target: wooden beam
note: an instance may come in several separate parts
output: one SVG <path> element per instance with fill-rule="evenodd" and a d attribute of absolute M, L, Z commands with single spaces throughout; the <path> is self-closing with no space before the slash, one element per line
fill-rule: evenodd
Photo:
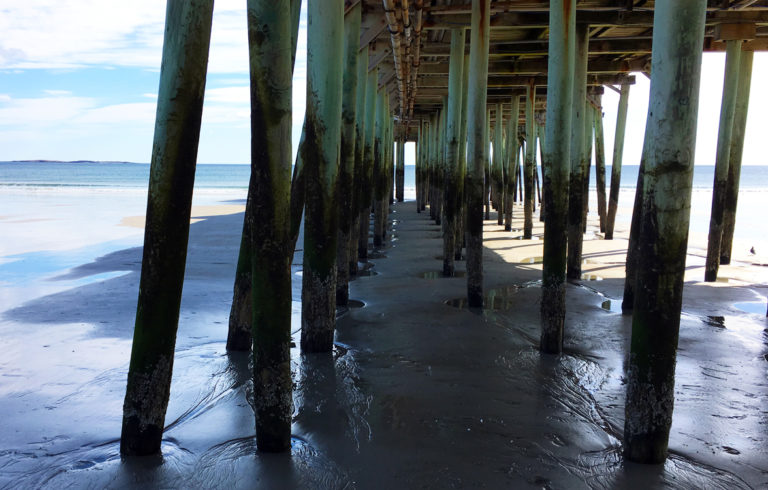
<path fill-rule="evenodd" d="M 612 10 L 577 10 L 577 23 L 587 23 L 594 27 L 646 27 L 651 28 L 653 24 L 653 11 L 629 11 L 618 9 Z M 547 28 L 549 16 L 548 11 L 513 11 L 509 12 L 496 12 L 491 19 L 491 28 L 495 30 L 508 28 L 525 29 Z M 768 23 L 768 10 L 714 10 L 707 13 L 707 25 L 716 25 L 723 22 L 732 23 Z M 449 15 L 445 12 L 433 11 L 425 17 L 424 29 L 433 30 L 439 30 L 462 26 L 469 27 L 469 14 L 459 13 Z"/>
<path fill-rule="evenodd" d="M 651 54 L 651 38 L 637 39 L 630 39 L 618 38 L 604 39 L 598 38 L 590 40 L 589 48 L 590 55 L 601 54 Z M 530 42 L 523 42 L 497 43 L 491 46 L 489 56 L 494 57 L 521 56 L 546 56 L 548 51 L 548 40 L 537 40 Z M 431 43 L 424 46 L 421 52 L 421 57 L 440 56 L 449 56 L 449 43 Z"/>

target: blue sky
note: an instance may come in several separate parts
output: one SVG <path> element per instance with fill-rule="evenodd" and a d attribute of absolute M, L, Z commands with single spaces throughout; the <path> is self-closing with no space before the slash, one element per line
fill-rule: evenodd
<path fill-rule="evenodd" d="M 0 0 L 0 111 L 0 160 L 30 159 L 150 161 L 166 2 L 158 0 L 136 0 L 128 3 L 109 0 Z M 199 156 L 200 163 L 248 163 L 249 156 L 248 60 L 245 0 L 216 0 Z M 724 60 L 724 54 L 706 54 L 704 60 L 697 151 L 697 164 L 714 164 Z M 768 94 L 757 91 L 768 77 L 768 54 L 756 54 L 744 164 L 768 164 L 763 133 L 768 124 Z M 637 74 L 637 85 L 632 86 L 624 163 L 637 164 L 642 144 L 649 84 L 644 75 Z M 294 82 L 294 148 L 298 141 L 305 99 L 305 37 L 301 35 Z M 608 89 L 604 98 L 607 155 L 610 159 L 618 96 Z M 306 28 L 306 18 L 302 17 L 302 34 Z"/>

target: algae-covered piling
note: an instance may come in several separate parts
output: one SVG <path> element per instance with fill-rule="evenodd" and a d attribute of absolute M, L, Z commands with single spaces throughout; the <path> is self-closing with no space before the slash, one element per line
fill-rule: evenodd
<path fill-rule="evenodd" d="M 170 390 L 173 362 L 187 252 L 193 189 L 212 22 L 213 0 L 192 0 L 188 2 L 171 2 L 167 3 L 165 31 L 148 194 L 142 265 L 133 341 L 124 402 L 120 451 L 123 456 L 159 454 Z"/>
<path fill-rule="evenodd" d="M 649 141 L 642 193 L 642 210 L 630 353 L 628 359 L 624 436 L 624 456 L 631 461 L 646 463 L 661 463 L 666 459 L 675 393 L 675 368 L 687 244 L 700 77 L 706 0 L 678 0 L 657 3 L 654 18 L 651 87 L 646 136 Z"/>
<path fill-rule="evenodd" d="M 483 207 L 485 183 L 486 151 L 488 146 L 486 112 L 490 9 L 490 0 L 472 0 L 472 7 L 470 41 L 470 62 L 467 111 L 468 125 L 468 170 L 465 185 L 465 192 L 467 203 L 467 234 L 466 238 L 467 256 L 467 285 L 468 303 L 470 307 L 483 307 L 483 263 L 482 259 L 483 249 L 482 239 L 483 235 Z"/>
<path fill-rule="evenodd" d="M 573 93 L 575 54 L 575 4 L 568 0 L 552 0 L 550 7 L 549 29 L 550 35 L 548 65 L 546 133 L 543 186 L 544 193 L 545 225 L 543 249 L 541 311 L 541 331 L 540 349 L 547 353 L 558 353 L 562 351 L 565 311 L 565 287 L 568 199 L 571 146 L 571 126 L 573 106 Z"/>
<path fill-rule="evenodd" d="M 306 179 L 306 198 L 304 226 L 304 262 L 302 280 L 302 320 L 301 347 L 304 352 L 329 352 L 332 347 L 335 323 L 336 248 L 338 219 L 338 196 L 337 191 L 342 103 L 342 63 L 344 23 L 344 6 L 340 3 L 322 4 L 318 2 L 308 2 L 308 18 L 306 140 L 302 149 Z"/>

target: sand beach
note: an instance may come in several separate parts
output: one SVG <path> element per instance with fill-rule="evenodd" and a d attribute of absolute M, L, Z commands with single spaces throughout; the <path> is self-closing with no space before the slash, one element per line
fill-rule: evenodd
<path fill-rule="evenodd" d="M 617 240 L 603 241 L 592 218 L 584 245 L 584 279 L 568 285 L 565 354 L 556 357 L 538 352 L 539 327 L 541 224 L 537 222 L 532 242 L 518 239 L 519 232 L 503 232 L 493 219 L 484 223 L 486 308 L 481 313 L 464 308 L 463 262 L 457 262 L 458 278 L 440 278 L 441 230 L 411 202 L 394 204 L 391 215 L 392 240 L 371 262 L 370 273 L 351 282 L 350 297 L 362 303 L 339 313 L 334 353 L 306 355 L 291 349 L 295 387 L 292 454 L 264 455 L 255 450 L 250 372 L 247 355 L 226 354 L 225 340 L 242 216 L 242 200 L 210 196 L 195 200 L 172 386 L 161 457 L 120 459 L 118 442 L 141 260 L 141 196 L 125 197 L 122 204 L 110 193 L 85 200 L 59 192 L 56 196 L 4 196 L 27 207 L 13 207 L 0 221 L 6 237 L 2 266 L 0 332 L 4 355 L 0 361 L 0 488 L 466 488 L 759 488 L 768 485 L 768 340 L 764 259 L 750 254 L 744 242 L 734 247 L 734 263 L 721 269 L 722 283 L 703 283 L 702 237 L 691 234 L 677 367 L 675 413 L 668 462 L 657 467 L 623 462 L 621 450 L 625 388 L 623 378 L 632 318 L 620 314 L 627 226 L 617 222 Z M 294 261 L 294 340 L 299 340 L 301 240 Z M 521 228 L 522 211 L 516 209 L 513 230 Z"/>

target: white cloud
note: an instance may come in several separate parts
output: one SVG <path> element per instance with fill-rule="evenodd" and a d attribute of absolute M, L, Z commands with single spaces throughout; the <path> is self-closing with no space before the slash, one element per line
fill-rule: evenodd
<path fill-rule="evenodd" d="M 136 123 L 145 124 L 151 127 L 154 123 L 156 110 L 156 103 L 143 102 L 141 103 L 132 103 L 118 104 L 89 109 L 85 111 L 74 119 L 72 123 L 79 124 L 109 124 L 122 125 Z"/>
<path fill-rule="evenodd" d="M 68 69 L 96 65 L 159 68 L 161 59 L 165 16 L 165 2 L 154 0 L 135 0 L 131 2 L 122 2 L 115 0 L 73 0 L 65 2 L 54 0 L 0 0 L 0 30 L 3 34 L 0 44 L 0 69 Z M 248 58 L 245 1 L 218 0 L 215 5 L 209 65 L 209 72 L 248 73 Z"/>
<path fill-rule="evenodd" d="M 205 94 L 205 102 L 246 104 L 244 105 L 249 107 L 250 99 L 250 94 L 249 85 L 237 86 L 214 88 L 207 88 Z"/>
<path fill-rule="evenodd" d="M 42 91 L 47 95 L 56 96 L 60 96 L 71 95 L 72 93 L 71 91 L 63 90 L 59 90 L 48 89 Z"/>
<path fill-rule="evenodd" d="M 0 101 L 0 126 L 10 126 L 14 127 L 27 126 L 45 127 L 55 124 L 67 123 L 85 111 L 95 106 L 95 101 L 89 97 L 67 97 L 9 98 Z"/>

